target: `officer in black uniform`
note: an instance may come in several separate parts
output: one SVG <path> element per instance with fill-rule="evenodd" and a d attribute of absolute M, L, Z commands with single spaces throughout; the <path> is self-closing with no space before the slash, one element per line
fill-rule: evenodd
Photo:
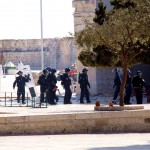
<path fill-rule="evenodd" d="M 137 75 L 133 77 L 132 84 L 133 84 L 134 92 L 135 90 L 137 104 L 142 104 L 143 102 L 143 93 L 145 82 L 143 78 L 142 77 L 142 72 L 141 71 L 137 71 Z"/>
<path fill-rule="evenodd" d="M 115 104 L 116 104 L 116 100 L 120 92 L 121 81 L 118 73 L 117 68 L 115 68 L 115 73 L 114 84 L 113 88 L 115 88 L 114 96 L 113 97 L 113 101 L 111 101 Z"/>
<path fill-rule="evenodd" d="M 32 80 L 28 77 L 30 76 L 26 77 L 22 76 L 23 72 L 21 71 L 20 70 L 17 74 L 20 76 L 16 77 L 16 78 L 13 84 L 13 89 L 15 89 L 16 83 L 18 88 L 17 91 L 17 102 L 20 103 L 20 97 L 22 94 L 22 104 L 25 104 L 25 83 L 28 82 L 30 81 L 28 80 Z"/>
<path fill-rule="evenodd" d="M 128 104 L 132 104 L 130 102 L 130 99 L 132 91 L 132 79 L 131 72 L 128 68 L 127 80 L 126 81 L 125 92 L 124 103 L 128 105 Z"/>
<path fill-rule="evenodd" d="M 56 87 L 57 79 L 55 73 L 56 73 L 56 69 L 51 69 L 51 73 L 48 74 L 47 78 L 46 82 L 47 81 L 48 96 L 48 103 L 52 105 L 55 105 L 56 104 L 54 100 L 56 98 L 56 94 L 57 86 Z"/>
<path fill-rule="evenodd" d="M 80 103 L 84 103 L 83 99 L 85 95 L 88 104 L 89 103 L 91 102 L 89 99 L 89 93 L 88 86 L 90 89 L 90 84 L 88 80 L 87 70 L 88 71 L 85 67 L 84 69 L 83 69 L 81 74 L 79 74 L 79 80 L 78 81 L 80 85 L 81 91 L 80 99 Z"/>
<path fill-rule="evenodd" d="M 70 70 L 70 68 L 65 68 L 65 72 L 62 76 L 61 79 L 62 77 L 62 83 L 61 83 L 63 86 L 65 90 L 64 103 L 65 104 L 73 104 L 71 102 L 72 92 L 70 88 L 71 84 L 71 80 L 68 74 L 69 74 Z"/>
<path fill-rule="evenodd" d="M 42 72 L 42 74 L 43 75 L 39 76 L 38 83 L 40 86 L 40 103 L 43 103 L 44 101 L 44 95 L 46 92 L 46 88 L 47 86 L 46 81 L 47 75 L 47 71 L 45 68 Z"/>

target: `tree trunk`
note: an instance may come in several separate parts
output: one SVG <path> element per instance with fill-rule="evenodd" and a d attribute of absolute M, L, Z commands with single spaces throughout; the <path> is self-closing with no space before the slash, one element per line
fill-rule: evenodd
<path fill-rule="evenodd" d="M 124 92 L 127 78 L 128 70 L 128 65 L 125 64 L 123 67 L 123 71 L 122 82 L 120 90 L 120 106 L 124 106 Z"/>

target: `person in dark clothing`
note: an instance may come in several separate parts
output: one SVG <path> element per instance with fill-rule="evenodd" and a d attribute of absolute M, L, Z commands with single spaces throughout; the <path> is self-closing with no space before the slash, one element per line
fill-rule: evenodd
<path fill-rule="evenodd" d="M 47 74 L 51 73 L 51 68 L 50 67 L 46 67 L 45 70 L 47 70 Z"/>
<path fill-rule="evenodd" d="M 62 82 L 61 83 L 63 86 L 65 90 L 64 103 L 65 104 L 72 104 L 71 100 L 72 94 L 72 92 L 70 88 L 71 84 L 71 80 L 68 74 L 69 74 L 70 70 L 69 68 L 65 68 L 65 72 L 62 76 L 61 74 L 61 80 Z"/>
<path fill-rule="evenodd" d="M 126 80 L 125 92 L 124 103 L 128 105 L 128 104 L 132 104 L 130 102 L 130 99 L 132 91 L 132 78 L 130 70 L 128 70 L 127 81 Z"/>
<path fill-rule="evenodd" d="M 111 102 L 116 103 L 116 100 L 120 92 L 121 81 L 119 75 L 117 71 L 117 67 L 115 70 L 115 75 L 114 84 L 113 88 L 115 88 L 114 96 L 113 97 L 113 101 Z"/>
<path fill-rule="evenodd" d="M 50 72 L 48 76 L 47 77 L 47 81 L 46 79 L 47 83 L 48 95 L 48 103 L 52 105 L 56 105 L 55 101 L 53 100 L 56 99 L 56 95 L 57 85 L 56 87 L 57 79 L 55 73 L 56 73 L 56 69 L 51 69 L 51 74 Z"/>
<path fill-rule="evenodd" d="M 89 93 L 88 86 L 90 89 L 90 84 L 88 80 L 87 70 L 88 71 L 85 67 L 84 69 L 83 69 L 81 74 L 79 74 L 79 78 L 78 82 L 80 85 L 81 92 L 80 99 L 80 103 L 84 103 L 83 99 L 85 95 L 88 104 L 89 103 L 91 102 L 89 99 Z"/>
<path fill-rule="evenodd" d="M 46 83 L 47 71 L 45 68 L 42 72 L 42 74 L 43 75 L 39 76 L 38 83 L 40 86 L 40 103 L 43 103 L 44 101 L 44 95 L 46 92 L 47 84 Z"/>
<path fill-rule="evenodd" d="M 16 77 L 16 78 L 13 84 L 13 89 L 15 89 L 16 83 L 18 88 L 17 91 L 17 102 L 20 103 L 20 96 L 22 96 L 22 104 L 25 104 L 25 84 L 27 81 L 28 83 L 30 79 L 29 76 L 27 77 L 22 76 L 23 72 L 21 71 L 20 70 L 17 74 L 20 76 Z"/>
<path fill-rule="evenodd" d="M 137 75 L 133 77 L 132 84 L 133 84 L 134 92 L 135 90 L 137 104 L 142 104 L 143 102 L 143 93 L 145 82 L 143 78 L 142 77 L 142 72 L 141 71 L 137 71 Z"/>

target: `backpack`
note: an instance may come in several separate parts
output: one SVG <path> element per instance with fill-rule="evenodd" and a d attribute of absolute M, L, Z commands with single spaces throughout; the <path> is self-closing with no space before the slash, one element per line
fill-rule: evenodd
<path fill-rule="evenodd" d="M 37 82 L 37 85 L 41 85 L 41 79 L 40 76 Z"/>
<path fill-rule="evenodd" d="M 60 74 L 61 85 L 64 85 L 64 79 L 65 81 L 63 73 L 61 76 Z"/>

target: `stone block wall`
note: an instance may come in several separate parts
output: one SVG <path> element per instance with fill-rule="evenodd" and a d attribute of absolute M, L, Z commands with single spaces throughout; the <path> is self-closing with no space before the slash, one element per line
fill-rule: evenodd
<path fill-rule="evenodd" d="M 0 43 L 0 56 L 1 64 L 5 64 L 6 62 L 11 61 L 12 61 L 16 66 L 18 61 L 21 61 L 25 64 L 27 64 L 31 66 L 31 69 L 40 70 L 41 68 L 41 40 L 39 39 L 32 39 L 30 40 L 1 40 Z M 43 42 L 43 47 L 44 63 L 44 67 L 49 67 L 58 69 L 62 69 L 68 67 L 69 67 L 73 64 L 71 63 L 75 63 L 75 56 L 74 47 L 72 46 L 73 40 L 73 39 L 66 40 L 65 38 L 63 39 L 44 39 Z"/>
<path fill-rule="evenodd" d="M 149 133 L 150 131 L 150 111 L 148 110 L 137 110 L 135 111 L 119 111 L 107 112 L 109 111 L 103 112 L 84 113 L 70 114 L 59 114 L 31 116 L 17 116 L 9 114 L 2 114 L 4 115 L 0 117 L 0 135 L 13 135 L 40 134 L 74 134 L 79 133 L 77 134 L 88 133 L 126 133 L 126 132 L 130 133 L 137 132 L 135 133 L 144 132 Z"/>

